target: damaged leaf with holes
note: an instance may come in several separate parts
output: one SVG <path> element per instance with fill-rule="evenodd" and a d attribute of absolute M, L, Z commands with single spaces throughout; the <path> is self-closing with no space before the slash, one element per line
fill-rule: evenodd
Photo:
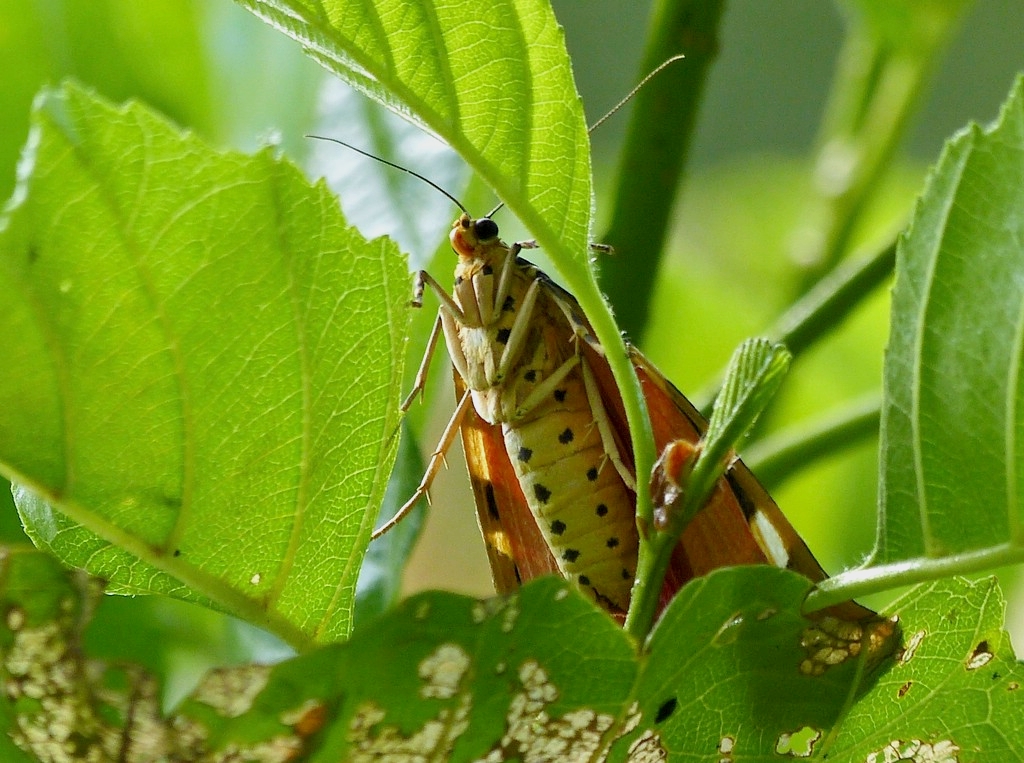
<path fill-rule="evenodd" d="M 354 635 L 338 676 L 349 690 L 336 727 L 327 735 L 324 748 L 342 759 L 359 756 L 399 759 L 403 756 L 451 760 L 529 760 L 588 759 L 601 749 L 607 735 L 618 723 L 639 669 L 629 640 L 608 617 L 559 580 L 548 578 L 524 587 L 520 595 L 500 602 L 481 602 L 449 594 L 425 594 L 409 600 L 394 613 L 379 620 L 376 628 Z"/>
<path fill-rule="evenodd" d="M 31 550 L 4 550 L 0 555 L 0 608 L 5 616 L 0 632 L 0 753 L 4 762 L 37 761 L 60 763 L 79 761 L 146 763 L 157 761 L 220 763 L 243 760 L 255 763 L 284 763 L 310 750 L 310 740 L 326 719 L 324 699 L 331 652 L 328 648 L 273 668 L 262 666 L 246 666 L 210 672 L 176 713 L 164 714 L 161 685 L 139 666 L 101 662 L 84 653 L 82 638 L 91 608 L 101 603 L 99 582 L 82 574 L 65 571 L 50 556 Z"/>
<path fill-rule="evenodd" d="M 272 667 L 248 665 L 211 671 L 187 699 L 167 713 L 161 710 L 163 688 L 139 666 L 101 664 L 86 653 L 80 636 L 100 587 L 87 577 L 66 571 L 39 551 L 9 551 L 0 558 L 0 661 L 4 691 L 0 708 L 0 751 L 5 761 L 57 760 L 48 751 L 73 744 L 86 760 L 197 762 L 384 759 L 420 756 L 455 761 L 606 759 L 616 761 L 685 760 L 716 752 L 720 760 L 817 756 L 834 761 L 895 760 L 897 754 L 954 758 L 956 751 L 995 750 L 1002 760 L 1024 757 L 1020 692 L 1024 675 L 1001 628 L 1003 604 L 993 581 L 922 586 L 900 600 L 902 633 L 896 627 L 881 642 L 864 632 L 856 651 L 854 633 L 798 615 L 807 580 L 782 570 L 740 568 L 716 572 L 687 587 L 668 609 L 639 658 L 631 641 L 605 614 L 558 579 L 537 580 L 505 600 L 483 602 L 452 594 L 422 594 L 363 628 L 346 644 L 321 648 Z M 949 719 L 950 704 L 958 706 L 959 721 Z"/>
<path fill-rule="evenodd" d="M 1003 628 L 1006 604 L 995 578 L 971 582 L 955 579 L 919 586 L 894 603 L 904 624 L 903 644 L 892 667 L 876 683 L 864 698 L 852 707 L 831 748 L 836 759 L 881 761 L 892 760 L 1021 760 L 1024 756 L 1024 668 L 1014 655 L 1008 634 Z"/>
<path fill-rule="evenodd" d="M 613 745 L 613 759 L 642 760 L 658 751 L 689 758 L 717 749 L 723 760 L 770 755 L 776 753 L 796 754 L 840 724 L 843 705 L 849 693 L 862 694 L 884 668 L 898 636 L 895 622 L 881 618 L 873 623 L 858 625 L 826 617 L 808 621 L 799 614 L 799 604 L 809 587 L 806 579 L 787 571 L 771 568 L 744 567 L 715 572 L 684 587 L 650 636 L 644 668 L 636 690 L 638 724 Z"/>

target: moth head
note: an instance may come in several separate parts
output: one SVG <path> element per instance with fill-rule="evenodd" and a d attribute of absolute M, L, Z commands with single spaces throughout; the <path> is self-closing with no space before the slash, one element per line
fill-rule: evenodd
<path fill-rule="evenodd" d="M 499 230 L 497 224 L 488 217 L 474 219 L 464 212 L 454 223 L 449 237 L 453 249 L 460 257 L 471 258 L 480 256 L 480 247 L 484 247 L 499 241 Z"/>

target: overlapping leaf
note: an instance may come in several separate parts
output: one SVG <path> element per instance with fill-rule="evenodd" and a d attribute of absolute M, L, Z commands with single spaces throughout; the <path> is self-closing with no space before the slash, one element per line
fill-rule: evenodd
<path fill-rule="evenodd" d="M 808 584 L 793 573 L 746 568 L 720 571 L 686 588 L 653 634 L 645 656 L 638 659 L 629 638 L 605 615 L 557 579 L 535 581 L 507 601 L 484 603 L 451 594 L 420 594 L 341 645 L 321 648 L 272 668 L 246 666 L 215 671 L 171 714 L 161 712 L 152 678 L 132 666 L 102 666 L 81 651 L 82 612 L 92 606 L 95 587 L 36 552 L 8 552 L 0 558 L 0 600 L 7 614 L 0 630 L 0 665 L 5 685 L 47 693 L 48 703 L 0 702 L 0 724 L 22 747 L 38 754 L 60 729 L 57 717 L 78 719 L 79 749 L 118 750 L 129 763 L 157 750 L 168 762 L 223 761 L 279 754 L 318 762 L 415 756 L 455 761 L 490 759 L 553 760 L 590 759 L 610 745 L 609 761 L 687 760 L 711 755 L 769 761 L 785 755 L 843 761 L 897 759 L 896 752 L 917 751 L 922 759 L 954 759 L 957 752 L 983 750 L 1014 761 L 1023 755 L 1014 703 L 1024 677 L 1001 630 L 1002 602 L 993 584 L 956 582 L 914 590 L 901 603 L 908 646 L 895 663 L 877 653 L 866 663 L 820 661 L 822 625 L 803 620 L 795 609 Z M 28 672 L 27 656 L 49 654 Z M 10 760 L 29 760 L 10 744 Z"/>
<path fill-rule="evenodd" d="M 877 562 L 999 549 L 1010 543 L 1019 543 L 1021 520 L 1020 496 L 1024 471 L 1020 434 L 1024 429 L 1024 408 L 1019 405 L 1024 386 L 1020 371 L 1024 341 L 1024 87 L 1020 82 L 999 119 L 990 129 L 970 128 L 951 142 L 931 178 L 899 254 L 898 275 L 893 297 L 892 332 L 886 358 L 886 394 L 882 432 L 882 470 L 884 522 L 876 557 Z"/>
<path fill-rule="evenodd" d="M 296 169 L 265 152 L 254 157 L 214 151 L 137 106 L 116 110 L 71 87 L 44 99 L 37 110 L 33 143 L 22 166 L 27 173 L 0 240 L 0 276 L 7 296 L 0 341 L 9 369 L 0 386 L 0 455 L 5 473 L 20 484 L 19 507 L 35 539 L 69 562 L 110 580 L 116 590 L 164 593 L 213 604 L 270 628 L 296 643 L 343 636 L 350 626 L 351 595 L 373 512 L 380 504 L 395 444 L 402 317 L 408 288 L 403 262 L 392 244 L 366 241 L 346 225 L 326 189 L 310 187 Z"/>
<path fill-rule="evenodd" d="M 589 280 L 585 269 L 591 203 L 589 153 L 582 111 L 565 52 L 563 34 L 548 3 L 537 0 L 480 3 L 473 0 L 410 3 L 399 0 L 308 2 L 304 0 L 239 0 L 242 5 L 301 42 L 314 57 L 336 75 L 442 138 L 464 158 L 520 217 L 545 248 L 565 258 L 563 275 L 577 291 Z"/>

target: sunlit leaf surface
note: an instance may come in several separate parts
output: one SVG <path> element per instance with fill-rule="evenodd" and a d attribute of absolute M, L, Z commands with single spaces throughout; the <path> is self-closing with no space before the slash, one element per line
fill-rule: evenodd
<path fill-rule="evenodd" d="M 0 384 L 0 454 L 5 474 L 19 483 L 18 505 L 34 539 L 65 560 L 109 580 L 116 591 L 165 593 L 215 605 L 270 628 L 295 642 L 339 637 L 347 633 L 360 555 L 385 486 L 393 453 L 407 284 L 405 266 L 392 244 L 366 241 L 345 224 L 332 197 L 268 151 L 253 157 L 215 151 L 137 106 L 115 109 L 70 86 L 41 103 L 25 169 L 31 169 L 0 237 L 0 277 L 6 300 L 0 342 L 10 372 Z"/>

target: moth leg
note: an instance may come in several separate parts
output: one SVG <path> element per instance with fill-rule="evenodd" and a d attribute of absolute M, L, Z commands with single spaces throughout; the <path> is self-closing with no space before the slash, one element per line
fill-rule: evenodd
<path fill-rule="evenodd" d="M 406 503 L 383 525 L 372 533 L 371 539 L 375 540 L 389 531 L 405 517 L 422 497 L 427 497 L 429 502 L 428 491 L 434 479 L 444 463 L 444 458 L 453 441 L 472 402 L 471 390 L 467 389 L 460 400 L 458 405 L 442 435 L 437 447 L 429 460 L 425 473 L 417 489 Z"/>
<path fill-rule="evenodd" d="M 422 294 L 427 286 L 435 293 L 441 304 L 442 310 L 446 310 L 457 319 L 459 323 L 466 324 L 466 315 L 453 298 L 427 271 L 418 271 L 416 281 L 414 299 L 412 303 L 415 306 L 422 306 Z"/>
<path fill-rule="evenodd" d="M 588 321 L 583 315 L 575 301 L 562 298 L 558 298 L 554 301 L 565 317 L 575 337 L 580 338 L 593 348 L 600 356 L 605 357 L 604 348 L 593 334 Z"/>
<path fill-rule="evenodd" d="M 507 341 L 496 369 L 495 377 L 490 383 L 495 384 L 500 383 L 518 360 L 524 346 L 533 321 L 533 313 L 540 291 L 540 280 L 534 280 L 529 286 L 515 315 L 514 321 Z"/>
<path fill-rule="evenodd" d="M 534 248 L 538 245 L 533 241 L 515 242 L 510 248 L 509 254 L 504 260 L 498 282 L 498 288 L 493 301 L 491 313 L 488 323 L 492 323 L 498 320 L 510 291 L 513 278 L 516 271 L 519 252 L 525 248 Z"/>
<path fill-rule="evenodd" d="M 580 361 L 584 385 L 589 403 L 606 453 L 626 485 L 635 492 L 636 486 L 634 477 L 626 467 L 621 455 L 620 446 L 613 433 L 611 422 L 601 398 L 600 392 L 591 370 L 585 358 L 581 357 Z"/>
<path fill-rule="evenodd" d="M 509 256 L 505 258 L 499 278 L 498 286 L 488 323 L 491 324 L 497 321 L 504 308 L 504 303 L 510 291 L 518 253 L 522 247 L 518 242 L 511 247 Z"/>
<path fill-rule="evenodd" d="M 399 409 L 404 413 L 408 411 L 417 395 L 422 395 L 425 388 L 427 374 L 442 328 L 442 318 L 439 312 L 432 330 L 411 391 Z"/>
<path fill-rule="evenodd" d="M 582 360 L 581 356 L 573 355 L 534 388 L 530 393 L 515 409 L 515 418 L 518 419 L 523 417 L 555 392 L 569 374 Z"/>
<path fill-rule="evenodd" d="M 403 412 L 407 411 L 417 394 L 422 393 L 426 380 L 426 376 L 439 336 L 439 331 L 443 329 L 453 365 L 463 378 L 468 378 L 467 362 L 461 351 L 461 344 L 458 340 L 457 323 L 465 325 L 466 315 L 452 298 L 428 272 L 422 270 L 417 273 L 415 281 L 413 306 L 421 307 L 423 294 L 428 285 L 437 296 L 440 302 L 438 317 L 432 330 L 425 353 L 415 379 L 413 389 L 400 407 Z"/>
<path fill-rule="evenodd" d="M 439 316 L 445 336 L 449 356 L 456 371 L 462 379 L 470 379 L 469 365 L 464 352 L 462 343 L 459 338 L 459 329 L 456 317 L 446 309 L 446 305 L 440 305 Z"/>

